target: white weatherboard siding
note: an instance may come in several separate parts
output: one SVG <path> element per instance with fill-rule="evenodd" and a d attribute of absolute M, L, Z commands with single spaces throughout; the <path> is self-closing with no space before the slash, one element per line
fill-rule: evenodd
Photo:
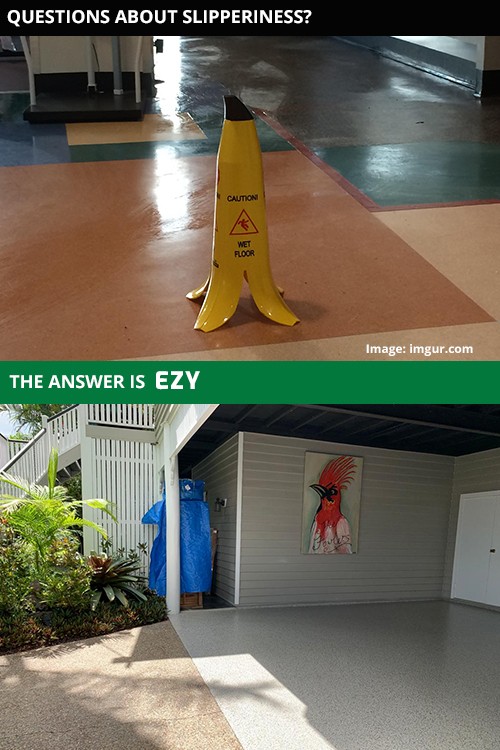
<path fill-rule="evenodd" d="M 455 469 L 450 513 L 448 542 L 445 566 L 445 572 L 443 584 L 443 596 L 446 598 L 450 596 L 458 517 L 460 498 L 461 494 L 500 490 L 500 448 L 455 458 Z"/>
<path fill-rule="evenodd" d="M 236 586 L 235 576 L 236 562 L 237 504 L 238 452 L 238 436 L 236 435 L 214 451 L 211 455 L 193 469 L 193 479 L 204 480 L 210 509 L 211 527 L 218 529 L 218 544 L 216 564 L 215 593 L 228 602 L 234 603 Z M 218 512 L 213 511 L 216 497 L 227 498 L 227 507 L 222 509 Z"/>
<path fill-rule="evenodd" d="M 441 598 L 453 477 L 454 459 L 450 457 L 336 444 L 310 440 L 244 433 L 240 605 L 266 605 L 431 599 Z M 364 457 L 358 553 L 354 555 L 305 555 L 300 552 L 304 459 L 305 451 L 337 454 L 344 453 Z"/>

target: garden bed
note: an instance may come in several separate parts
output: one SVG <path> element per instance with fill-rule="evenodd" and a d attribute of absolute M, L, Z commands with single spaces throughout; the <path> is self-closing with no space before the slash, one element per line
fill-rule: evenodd
<path fill-rule="evenodd" d="M 146 591 L 146 601 L 130 601 L 127 607 L 117 602 L 101 602 L 94 611 L 66 609 L 55 609 L 49 612 L 37 613 L 0 613 L 0 655 L 30 650 L 66 642 L 100 636 L 127 629 L 155 623 L 168 619 L 165 597 L 157 596 L 154 592 Z"/>
<path fill-rule="evenodd" d="M 112 551 L 112 542 L 102 526 L 83 517 L 82 509 L 89 506 L 116 521 L 112 504 L 104 499 L 82 500 L 80 491 L 57 483 L 57 451 L 52 449 L 47 469 L 47 486 L 42 486 L 0 471 L 0 654 L 23 651 L 70 641 L 88 638 L 167 620 L 166 599 L 149 588 L 141 555 L 147 555 L 147 544 L 138 544 L 137 549 Z M 102 553 L 82 554 L 81 530 L 86 527 L 93 529 L 101 538 Z M 3 492 L 5 485 L 9 491 Z"/>

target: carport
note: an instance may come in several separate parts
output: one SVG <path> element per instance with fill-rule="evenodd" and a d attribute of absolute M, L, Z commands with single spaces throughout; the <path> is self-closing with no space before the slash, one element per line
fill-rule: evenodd
<path fill-rule="evenodd" d="M 457 599 L 500 607 L 500 409 L 498 405 L 381 405 L 291 404 L 287 405 L 218 405 L 178 453 L 181 474 L 205 481 L 212 525 L 219 530 L 219 548 L 216 562 L 215 593 L 234 606 L 283 605 Z M 307 473 L 308 461 L 340 455 L 356 457 L 360 481 L 356 511 L 357 543 L 354 555 L 307 554 L 303 533 L 310 521 L 306 513 L 307 493 L 313 482 Z"/>
<path fill-rule="evenodd" d="M 329 748 L 333 750 L 498 750 L 500 731 L 500 624 L 498 607 L 480 601 L 482 593 L 461 599 L 453 587 L 456 542 L 462 499 L 471 497 L 478 511 L 485 496 L 496 502 L 500 485 L 500 408 L 496 405 L 219 405 L 178 455 L 182 473 L 205 478 L 213 523 L 220 528 L 222 555 L 217 592 L 234 606 L 228 609 L 181 612 L 170 619 L 245 750 Z M 299 546 L 305 453 L 347 453 L 364 457 L 359 544 L 356 556 L 304 555 Z M 490 547 L 488 563 L 496 582 L 496 555 Z M 226 498 L 228 503 L 216 511 L 217 499 Z"/>

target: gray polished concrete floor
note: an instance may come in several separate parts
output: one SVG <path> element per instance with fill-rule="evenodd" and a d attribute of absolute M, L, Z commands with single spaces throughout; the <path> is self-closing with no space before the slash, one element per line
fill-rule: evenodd
<path fill-rule="evenodd" d="M 170 620 L 245 750 L 451 750 L 499 750 L 500 744 L 500 612 L 444 602 L 411 603 L 184 611 Z"/>

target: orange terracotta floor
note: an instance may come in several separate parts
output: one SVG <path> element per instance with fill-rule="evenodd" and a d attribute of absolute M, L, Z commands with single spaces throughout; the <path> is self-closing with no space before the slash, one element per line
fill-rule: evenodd
<path fill-rule="evenodd" d="M 201 304 L 187 300 L 185 294 L 205 281 L 211 264 L 217 142 L 221 124 L 203 98 L 212 83 L 211 98 L 217 103 L 228 88 L 207 75 L 206 87 L 196 88 L 193 76 L 185 81 L 183 107 L 176 111 L 159 84 L 154 108 L 143 122 L 119 124 L 28 125 L 17 120 L 1 123 L 11 160 L 0 167 L 0 255 L 1 279 L 0 342 L 3 360 L 196 359 L 390 359 L 390 347 L 401 346 L 398 359 L 423 359 L 429 355 L 424 346 L 441 347 L 434 359 L 496 359 L 500 357 L 499 303 L 496 291 L 500 274 L 500 257 L 496 250 L 500 216 L 500 204 L 493 195 L 491 201 L 421 201 L 421 205 L 391 205 L 384 205 L 371 198 L 358 168 L 358 185 L 341 174 L 330 160 L 335 158 L 303 139 L 299 121 L 295 132 L 280 122 L 279 105 L 269 118 L 265 92 L 258 96 L 254 88 L 235 92 L 255 110 L 262 147 L 271 266 L 275 282 L 285 290 L 285 300 L 301 321 L 291 328 L 270 322 L 259 313 L 245 287 L 236 314 L 222 327 L 207 334 L 193 329 Z M 417 78 L 422 92 L 435 81 L 401 65 L 403 76 Z M 201 52 L 189 39 L 181 52 L 192 66 Z M 278 56 L 282 71 L 286 69 L 284 48 L 266 54 Z M 313 67 L 310 74 L 318 81 L 319 71 Z M 296 111 L 304 117 L 299 99 Z M 20 132 L 17 142 L 8 134 Z"/>

